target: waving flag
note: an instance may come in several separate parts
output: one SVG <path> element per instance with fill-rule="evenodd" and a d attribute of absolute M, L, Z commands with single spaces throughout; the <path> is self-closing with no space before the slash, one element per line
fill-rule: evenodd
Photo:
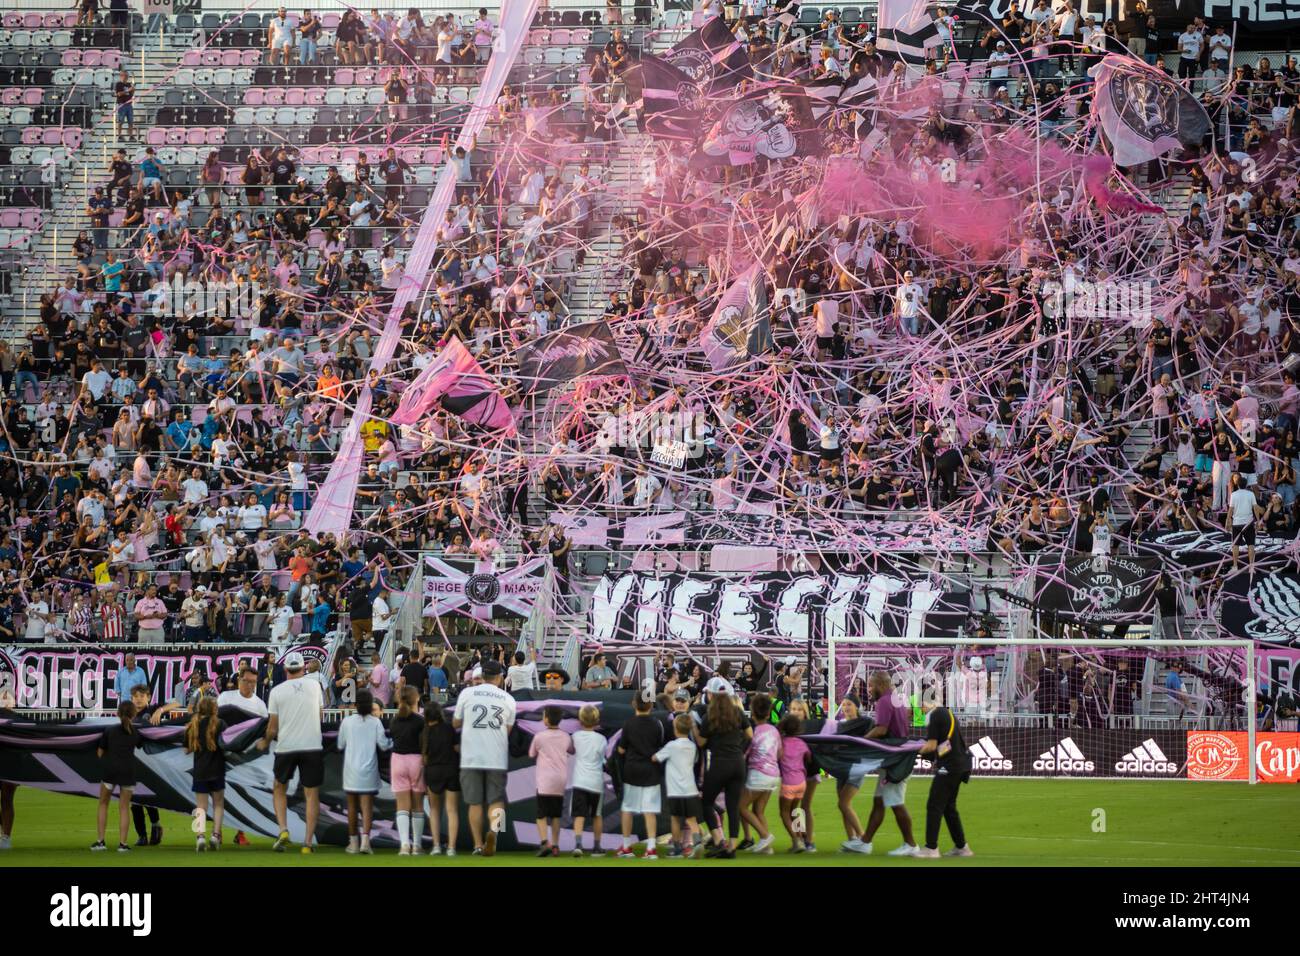
<path fill-rule="evenodd" d="M 1150 161 L 1176 148 L 1198 145 L 1210 130 L 1210 120 L 1204 108 L 1190 92 L 1171 77 L 1133 57 L 1110 54 L 1089 71 L 1095 82 L 1091 108 L 1093 117 L 1101 126 L 1111 144 L 1114 161 L 1118 166 L 1131 166 Z"/>
<path fill-rule="evenodd" d="M 701 344 L 714 370 L 720 371 L 753 355 L 761 354 L 771 348 L 771 327 L 767 323 L 765 276 L 756 262 L 737 277 L 719 299 L 712 317 L 701 334 Z"/>
<path fill-rule="evenodd" d="M 513 428 L 513 417 L 507 405 L 477 362 L 458 338 L 452 338 L 433 362 L 404 391 L 398 408 L 390 420 L 396 425 L 413 425 L 425 416 L 436 403 L 456 415 L 476 424 L 492 429 Z"/>
<path fill-rule="evenodd" d="M 518 351 L 519 377 L 529 392 L 544 392 L 584 375 L 626 376 L 627 370 L 608 324 L 602 320 L 570 326 L 549 334 Z"/>
<path fill-rule="evenodd" d="M 492 561 L 443 560 L 426 554 L 423 583 L 426 600 L 424 616 L 442 615 L 454 611 L 484 621 L 506 617 L 528 618 L 544 586 L 548 557 L 533 558 L 512 569 L 497 571 Z"/>
<path fill-rule="evenodd" d="M 744 46 L 735 36 L 722 17 L 715 17 L 682 40 L 663 55 L 663 60 L 694 82 L 703 96 L 712 97 L 729 91 L 743 80 L 752 77 L 753 73 L 749 58 Z"/>
<path fill-rule="evenodd" d="M 648 54 L 641 60 L 642 94 L 646 133 L 659 138 L 693 141 L 698 137 L 704 97 L 699 86 L 694 79 L 664 59 Z"/>
<path fill-rule="evenodd" d="M 926 50 L 941 46 L 943 42 L 925 0 L 880 0 L 878 15 L 878 32 L 877 49 L 887 57 L 891 55 L 909 64 L 921 64 L 925 62 Z"/>

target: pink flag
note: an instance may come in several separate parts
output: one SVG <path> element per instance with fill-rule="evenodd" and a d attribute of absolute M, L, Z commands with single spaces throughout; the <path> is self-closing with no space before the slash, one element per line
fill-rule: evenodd
<path fill-rule="evenodd" d="M 623 539 L 623 545 L 680 544 L 685 543 L 686 527 L 686 513 L 678 511 L 627 518 L 625 525 Z"/>
<path fill-rule="evenodd" d="M 398 408 L 390 420 L 394 425 L 414 425 L 440 400 L 443 407 L 468 421 L 493 429 L 513 428 L 513 417 L 506 403 L 473 357 L 458 338 L 451 338 L 437 357 L 404 391 Z"/>

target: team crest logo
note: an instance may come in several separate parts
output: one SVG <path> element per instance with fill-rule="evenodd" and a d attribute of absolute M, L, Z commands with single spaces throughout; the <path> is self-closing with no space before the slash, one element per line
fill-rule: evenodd
<path fill-rule="evenodd" d="M 1164 83 L 1146 74 L 1119 74 L 1110 82 L 1110 91 L 1116 111 L 1124 124 L 1135 133 L 1145 139 L 1152 142 L 1174 134 L 1178 127 L 1178 99 L 1179 91 L 1173 83 Z"/>
<path fill-rule="evenodd" d="M 716 325 L 716 335 L 719 340 L 729 345 L 737 351 L 747 348 L 748 330 L 748 324 L 741 309 L 735 306 L 728 306 L 719 310 L 718 321 Z"/>
<path fill-rule="evenodd" d="M 495 574 L 479 573 L 469 576 L 465 583 L 465 594 L 470 602 L 477 605 L 492 605 L 500 594 L 500 585 Z"/>
<path fill-rule="evenodd" d="M 712 61 L 708 53 L 702 50 L 693 48 L 670 50 L 664 57 L 672 66 L 686 75 L 693 81 L 697 89 L 692 95 L 697 98 L 700 96 L 698 88 L 707 86 L 713 78 L 714 68 Z"/>

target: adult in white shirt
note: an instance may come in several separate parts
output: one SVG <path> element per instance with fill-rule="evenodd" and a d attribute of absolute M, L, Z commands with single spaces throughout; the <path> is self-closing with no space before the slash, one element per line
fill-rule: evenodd
<path fill-rule="evenodd" d="M 1248 568 L 1253 569 L 1256 535 L 1256 519 L 1260 511 L 1255 495 L 1248 487 L 1240 474 L 1234 474 L 1231 479 L 1232 492 L 1229 498 L 1225 530 L 1231 535 L 1233 570 L 1237 570 L 1240 544 L 1244 542 L 1247 548 Z"/>
<path fill-rule="evenodd" d="M 923 293 L 922 287 L 915 282 L 913 273 L 909 270 L 904 273 L 903 282 L 897 287 L 895 295 L 895 312 L 904 330 L 911 335 L 920 335 L 921 304 Z"/>
<path fill-rule="evenodd" d="M 1183 33 L 1179 35 L 1177 43 L 1179 51 L 1178 78 L 1183 79 L 1195 78 L 1199 70 L 1199 60 L 1204 38 L 1203 34 L 1194 25 L 1189 23 Z"/>
<path fill-rule="evenodd" d="M 240 527 L 245 530 L 260 530 L 266 527 L 267 517 L 267 509 L 260 503 L 255 494 L 249 494 L 245 505 L 239 509 L 239 517 Z"/>
<path fill-rule="evenodd" d="M 484 835 L 484 804 L 488 805 L 488 819 L 493 820 L 499 812 L 504 823 L 509 734 L 515 723 L 516 705 L 514 698 L 502 688 L 503 670 L 499 662 L 488 660 L 482 664 L 482 683 L 464 689 L 458 694 L 453 719 L 453 727 L 461 732 L 460 755 L 460 781 L 463 801 L 469 806 L 469 819 L 476 855 L 490 856 L 495 852 L 496 832 L 491 829 Z"/>
<path fill-rule="evenodd" d="M 1009 75 L 1009 69 L 1012 57 L 1006 46 L 1005 41 L 998 40 L 995 49 L 989 56 L 989 95 L 993 96 L 997 90 L 1007 86 Z"/>
<path fill-rule="evenodd" d="M 104 369 L 101 361 L 95 360 L 92 364 L 90 370 L 83 375 L 81 383 L 83 387 L 89 391 L 96 402 L 101 401 L 112 383 L 112 375 Z"/>
<path fill-rule="evenodd" d="M 319 791 L 324 775 L 321 724 L 323 716 L 323 692 L 319 682 L 305 677 L 304 657 L 296 651 L 287 655 L 284 664 L 286 680 L 272 689 L 268 701 L 268 722 L 264 738 L 257 742 L 258 750 L 266 750 L 272 740 L 276 741 L 273 766 L 274 778 L 273 802 L 280 833 L 272 849 L 278 852 L 285 849 L 290 839 L 287 821 L 287 788 L 296 773 L 306 799 L 303 852 L 310 854 L 319 812 Z"/>
<path fill-rule="evenodd" d="M 514 655 L 514 664 L 507 670 L 506 688 L 512 691 L 524 689 L 538 689 L 537 650 L 533 647 L 527 659 L 522 651 L 516 651 Z"/>
<path fill-rule="evenodd" d="M 342 781 L 348 801 L 349 838 L 346 853 L 371 854 L 370 834 L 374 798 L 381 785 L 378 755 L 381 750 L 391 750 L 392 742 L 381 719 L 370 712 L 374 702 L 370 693 L 362 691 L 357 694 L 357 711 L 344 718 L 340 725 L 337 740 L 337 748 L 344 755 Z M 357 824 L 358 809 L 361 817 L 360 835 L 358 843 Z"/>
<path fill-rule="evenodd" d="M 50 608 L 44 597 L 43 592 L 37 591 L 33 596 L 33 600 L 26 604 L 24 609 L 26 620 L 24 637 L 27 642 L 42 642 L 46 639 L 48 626 L 51 620 Z"/>
<path fill-rule="evenodd" d="M 390 627 L 394 616 L 387 598 L 388 592 L 383 590 L 372 600 L 372 632 L 381 637 Z"/>
<path fill-rule="evenodd" d="M 1225 32 L 1225 28 L 1221 25 L 1216 28 L 1216 33 L 1208 38 L 1210 63 L 1226 69 L 1229 62 L 1232 44 L 1232 38 Z"/>
<path fill-rule="evenodd" d="M 268 619 L 270 632 L 270 638 L 272 642 L 284 641 L 288 638 L 292 619 L 294 615 L 294 611 L 285 600 L 284 595 L 277 595 L 275 606 L 269 611 Z"/>
<path fill-rule="evenodd" d="M 282 65 L 288 65 L 290 54 L 294 44 L 293 38 L 294 32 L 293 28 L 290 24 L 285 10 L 281 7 L 268 25 L 268 46 L 271 51 L 271 61 L 275 62 L 277 54 Z"/>
<path fill-rule="evenodd" d="M 218 708 L 233 707 L 253 717 L 268 717 L 268 705 L 256 694 L 257 676 L 256 670 L 248 669 L 241 673 L 235 690 L 228 690 L 221 693 L 218 698 Z"/>

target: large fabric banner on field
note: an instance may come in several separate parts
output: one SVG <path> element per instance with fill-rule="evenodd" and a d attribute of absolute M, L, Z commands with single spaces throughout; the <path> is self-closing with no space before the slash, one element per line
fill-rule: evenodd
<path fill-rule="evenodd" d="M 600 321 L 574 325 L 541 338 L 518 350 L 519 377 L 529 392 L 542 393 L 585 375 L 626 376 L 627 370 L 608 324 Z"/>
<path fill-rule="evenodd" d="M 536 557 L 512 569 L 500 570 L 490 561 L 476 561 L 472 559 L 439 558 L 426 554 L 423 584 L 425 599 L 424 617 L 453 612 L 461 613 L 481 621 L 530 617 L 534 604 L 544 585 L 547 557 Z"/>
<path fill-rule="evenodd" d="M 955 637 L 970 613 L 970 592 L 943 591 L 926 579 L 876 573 L 823 575 L 771 572 L 742 576 L 702 573 L 658 574 L 631 572 L 603 577 L 595 590 L 590 615 L 590 639 L 596 642 L 666 643 L 686 647 L 754 646 L 778 649 L 792 645 L 824 645 L 828 636 L 901 637 Z"/>
<path fill-rule="evenodd" d="M 538 845 L 535 767 L 527 752 L 533 734 L 542 728 L 541 715 L 546 705 L 558 706 L 564 715 L 560 727 L 570 733 L 581 728 L 576 717 L 584 703 L 598 707 L 601 718 L 596 730 L 608 739 L 606 754 L 609 760 L 602 803 L 606 835 L 602 845 L 610 851 L 619 847 L 619 815 L 622 790 L 621 769 L 615 751 L 618 733 L 632 713 L 630 692 L 557 693 L 524 691 L 517 693 L 517 723 L 509 738 L 510 763 L 506 784 L 506 828 L 498 844 L 504 849 Z M 94 750 L 113 717 L 69 722 L 35 722 L 19 719 L 0 719 L 0 780 L 54 792 L 97 797 L 102 768 Z M 227 761 L 225 798 L 228 826 L 271 837 L 278 834 L 273 802 L 273 754 L 254 747 L 266 728 L 263 719 L 251 719 L 235 708 L 223 708 L 219 715 L 228 724 L 222 739 Z M 850 725 L 813 721 L 805 738 L 817 763 L 839 779 L 858 773 L 879 773 L 895 781 L 910 775 L 921 742 L 889 738 L 866 740 L 863 735 L 873 726 L 868 718 Z M 184 723 L 141 728 L 144 746 L 136 750 L 136 802 L 184 814 L 193 810 L 192 755 L 183 752 Z M 325 776 L 320 792 L 320 818 L 315 837 L 320 843 L 341 846 L 347 843 L 346 796 L 342 788 L 342 762 L 334 724 L 323 725 Z M 377 846 L 392 847 L 399 845 L 394 823 L 396 807 L 389 781 L 389 754 L 380 754 L 381 788 L 375 799 L 372 839 Z M 304 795 L 295 778 L 288 788 L 288 821 L 291 838 L 300 843 L 305 838 Z M 560 850 L 567 852 L 574 846 L 571 830 L 564 830 Z M 462 848 L 470 846 L 468 827 L 461 827 Z"/>
<path fill-rule="evenodd" d="M 1049 558 L 1041 559 L 1037 574 L 1037 602 L 1046 609 L 1061 612 L 1077 620 L 1095 623 L 1105 623 L 1132 619 L 1151 612 L 1154 607 L 1154 589 L 1159 574 L 1155 559 L 1114 556 L 1100 559 L 1091 555 L 1071 555 L 1059 563 Z"/>
<path fill-rule="evenodd" d="M 196 669 L 214 678 L 236 673 L 243 662 L 256 666 L 270 650 L 280 662 L 291 650 L 318 661 L 326 672 L 330 670 L 336 642 L 332 641 L 323 646 L 309 643 L 242 643 L 186 645 L 101 644 L 91 645 L 0 645 L 0 690 L 12 690 L 19 708 L 87 710 L 114 710 L 119 702 L 114 684 L 127 652 L 135 655 L 136 666 L 145 670 L 153 704 L 173 699 L 176 690 Z"/>
<path fill-rule="evenodd" d="M 1274 644 L 1300 646 L 1300 574 L 1291 566 L 1267 572 L 1257 569 L 1253 575 L 1242 572 L 1234 575 L 1225 582 L 1222 593 L 1220 616 L 1222 627 L 1235 637 Z"/>

